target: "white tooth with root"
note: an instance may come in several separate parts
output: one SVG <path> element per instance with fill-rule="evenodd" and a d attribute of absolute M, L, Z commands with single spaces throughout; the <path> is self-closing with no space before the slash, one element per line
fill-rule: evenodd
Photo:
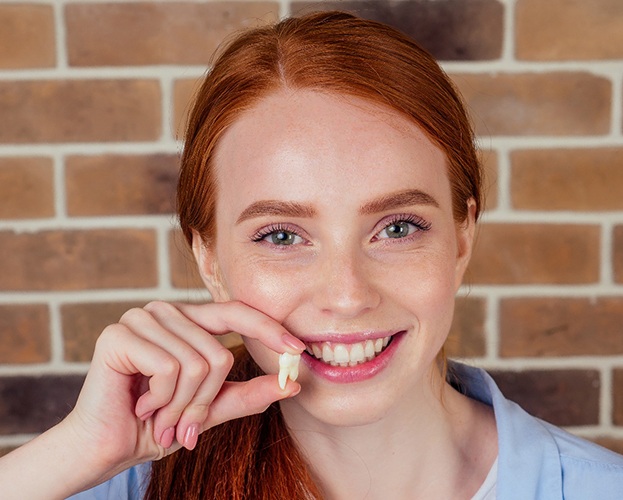
<path fill-rule="evenodd" d="M 285 388 L 288 377 L 293 381 L 297 380 L 301 354 L 291 354 L 286 352 L 280 355 L 279 360 L 279 372 L 278 376 L 279 386 L 282 390 Z"/>

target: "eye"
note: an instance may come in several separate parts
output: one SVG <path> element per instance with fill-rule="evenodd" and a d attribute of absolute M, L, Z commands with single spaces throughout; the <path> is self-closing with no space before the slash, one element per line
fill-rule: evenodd
<path fill-rule="evenodd" d="M 253 242 L 263 242 L 278 246 L 290 246 L 303 243 L 304 239 L 293 230 L 278 226 L 270 226 L 261 230 L 252 237 Z"/>
<path fill-rule="evenodd" d="M 386 222 L 381 231 L 377 233 L 376 238 L 381 239 L 398 239 L 405 238 L 417 232 L 426 231 L 430 230 L 430 224 L 420 218 L 410 215 L 406 215 L 393 218 Z"/>

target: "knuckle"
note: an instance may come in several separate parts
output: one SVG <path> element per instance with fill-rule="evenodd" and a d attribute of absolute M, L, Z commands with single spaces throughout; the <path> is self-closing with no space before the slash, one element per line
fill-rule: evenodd
<path fill-rule="evenodd" d="M 234 356 L 229 350 L 223 347 L 214 353 L 211 362 L 211 366 L 213 366 L 216 370 L 229 372 L 234 362 Z"/>
<path fill-rule="evenodd" d="M 177 308 L 173 304 L 163 301 L 159 300 L 155 300 L 150 302 L 143 307 L 144 310 L 154 315 L 166 314 L 171 313 L 177 311 Z"/>
<path fill-rule="evenodd" d="M 124 313 L 121 317 L 119 322 L 125 324 L 132 324 L 145 318 L 146 312 L 140 308 L 136 307 L 130 309 Z"/>
<path fill-rule="evenodd" d="M 180 363 L 173 357 L 169 356 L 161 360 L 160 365 L 160 370 L 162 374 L 168 377 L 172 377 L 177 376 L 180 370 Z"/>
<path fill-rule="evenodd" d="M 207 363 L 204 359 L 197 355 L 188 361 L 184 363 L 184 369 L 187 376 L 193 380 L 202 380 L 208 375 L 209 371 L 209 367 Z"/>

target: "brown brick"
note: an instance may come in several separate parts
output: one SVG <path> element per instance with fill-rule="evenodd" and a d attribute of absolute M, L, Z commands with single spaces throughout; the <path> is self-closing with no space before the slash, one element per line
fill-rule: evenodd
<path fill-rule="evenodd" d="M 9 219 L 38 218 L 54 216 L 54 178 L 52 160 L 48 158 L 38 157 L 14 157 L 12 158 L 0 158 L 0 218 Z"/>
<path fill-rule="evenodd" d="M 446 354 L 450 357 L 475 357 L 486 355 L 485 344 L 485 330 L 484 325 L 486 313 L 486 304 L 485 299 L 469 297 L 464 297 L 457 299 L 455 310 L 455 315 L 450 334 L 445 344 Z"/>
<path fill-rule="evenodd" d="M 66 231 L 54 230 L 31 233 L 0 232 L 0 246 L 3 250 L 3 257 L 0 261 L 0 290 L 80 290 L 85 289 L 151 287 L 157 285 L 156 254 L 156 240 L 154 232 L 150 230 L 126 229 L 102 229 L 98 230 L 70 230 Z"/>
<path fill-rule="evenodd" d="M 204 79 L 183 79 L 175 81 L 173 92 L 173 114 L 172 132 L 175 138 L 182 139 L 184 135 L 187 122 L 193 99 L 201 84 Z"/>
<path fill-rule="evenodd" d="M 1 457 L 9 453 L 17 448 L 18 447 L 10 447 L 6 446 L 8 447 L 0 447 L 0 457 Z"/>
<path fill-rule="evenodd" d="M 600 381 L 599 372 L 594 370 L 529 370 L 513 372 L 493 372 L 492 375 L 505 396 L 509 399 L 516 402 L 529 413 L 559 426 L 597 425 L 599 421 L 599 393 Z"/>
<path fill-rule="evenodd" d="M 172 2 L 91 3 L 69 3 L 65 10 L 67 26 L 67 41 L 69 62 L 73 66 L 98 66 L 176 64 L 194 64 L 207 65 L 213 52 L 226 35 L 242 28 L 276 20 L 279 12 L 278 2 L 212 2 L 208 3 Z"/>
<path fill-rule="evenodd" d="M 183 289 L 192 288 L 198 288 L 203 289 L 205 286 L 198 272 L 196 263 L 193 254 L 180 231 L 171 231 L 169 238 L 170 265 L 171 271 L 171 281 L 174 287 Z"/>
<path fill-rule="evenodd" d="M 122 141 L 156 140 L 161 134 L 160 90 L 159 83 L 153 80 L 59 80 L 37 81 L 0 81 L 0 114 L 3 118 L 0 122 L 0 143 L 59 142 Z"/>
<path fill-rule="evenodd" d="M 623 4 L 618 0 L 594 0 L 587 2 L 560 0 L 519 0 L 516 5 L 516 51 L 518 59 L 539 60 L 576 60 L 599 59 L 623 59 Z"/>
<path fill-rule="evenodd" d="M 154 154 L 152 155 L 114 155 L 69 157 L 66 161 L 66 185 L 68 214 L 76 216 L 138 214 L 164 214 L 173 212 L 175 205 L 175 191 L 179 166 L 177 155 Z"/>
<path fill-rule="evenodd" d="M 617 453 L 623 455 L 623 439 L 618 439 L 613 437 L 605 436 L 601 436 L 596 438 L 592 438 L 591 441 L 592 441 L 599 445 Z"/>
<path fill-rule="evenodd" d="M 48 306 L 41 304 L 13 304 L 0 306 L 0 364 L 19 363 L 42 363 L 50 360 L 50 335 Z"/>
<path fill-rule="evenodd" d="M 452 75 L 467 102 L 478 134 L 482 136 L 495 135 L 543 135 L 550 136 L 573 135 L 601 135 L 610 132 L 611 83 L 608 79 L 587 73 L 577 72 L 551 72 L 540 74 L 525 73 L 471 74 Z"/>
<path fill-rule="evenodd" d="M 386 23 L 393 26 L 411 36 L 439 60 L 487 60 L 500 58 L 503 40 L 504 6 L 496 0 L 471 0 L 467 3 L 463 0 L 409 0 L 399 2 L 359 1 L 324 1 L 320 2 L 300 1 L 292 2 L 291 7 L 293 13 L 335 9 L 350 11 L 362 17 Z"/>
<path fill-rule="evenodd" d="M 524 357 L 590 355 L 610 355 L 623 354 L 623 297 L 613 297 L 592 299 L 586 298 L 553 298 L 515 298 L 502 300 L 500 308 L 500 355 L 506 357 Z"/>
<path fill-rule="evenodd" d="M 0 424 L 0 434 L 18 434 L 39 433 L 51 427 L 67 415 L 75 403 L 84 379 L 82 375 L 50 375 L 42 377 L 18 376 L 0 378 Z"/>
<path fill-rule="evenodd" d="M 570 210 L 574 211 L 623 210 L 623 148 L 601 148 L 597 149 L 556 149 L 517 151 L 511 153 L 512 170 L 511 177 L 511 193 L 513 207 L 520 209 L 545 210 Z"/>
<path fill-rule="evenodd" d="M 615 425 L 623 426 L 623 368 L 618 368 L 613 371 L 613 386 L 612 390 L 613 400 L 613 411 L 612 418 Z"/>
<path fill-rule="evenodd" d="M 614 279 L 616 283 L 623 283 L 623 225 L 619 225 L 614 227 L 613 234 L 613 259 Z"/>
<path fill-rule="evenodd" d="M 477 236 L 475 249 L 466 277 L 466 283 L 493 284 L 569 284 L 594 283 L 599 280 L 600 250 L 600 228 L 596 225 L 532 224 L 502 224 L 493 223 L 481 225 Z"/>
<path fill-rule="evenodd" d="M 118 322 L 123 313 L 132 308 L 145 306 L 145 302 L 110 302 L 106 303 L 91 303 L 65 304 L 61 306 L 61 311 L 64 346 L 64 360 L 71 362 L 90 362 L 96 341 L 102 331 L 106 326 Z"/>
<path fill-rule="evenodd" d="M 498 204 L 498 154 L 494 151 L 483 151 L 481 154 L 481 159 L 483 166 L 483 181 L 485 200 L 485 210 L 492 210 L 496 208 Z"/>
<path fill-rule="evenodd" d="M 0 68 L 13 69 L 44 67 L 55 66 L 55 48 L 54 15 L 52 6 L 46 5 L 27 4 L 21 5 L 0 5 L 0 51 Z"/>

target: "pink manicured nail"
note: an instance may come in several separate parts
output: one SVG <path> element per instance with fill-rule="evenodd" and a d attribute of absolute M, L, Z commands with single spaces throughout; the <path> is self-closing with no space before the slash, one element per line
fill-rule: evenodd
<path fill-rule="evenodd" d="M 193 450 L 197 443 L 199 432 L 199 424 L 191 424 L 187 429 L 185 434 L 183 446 L 189 450 Z"/>
<path fill-rule="evenodd" d="M 289 334 L 283 334 L 282 340 L 287 346 L 299 352 L 300 352 L 306 349 L 306 345 L 301 341 L 295 337 Z"/>
<path fill-rule="evenodd" d="M 163 432 L 159 441 L 160 441 L 161 446 L 165 448 L 169 448 L 172 446 L 175 435 L 175 429 L 174 427 L 170 427 L 163 431 Z"/>
<path fill-rule="evenodd" d="M 149 418 L 156 412 L 153 410 L 146 413 L 139 417 L 139 418 L 141 421 L 145 421 L 149 419 Z"/>

